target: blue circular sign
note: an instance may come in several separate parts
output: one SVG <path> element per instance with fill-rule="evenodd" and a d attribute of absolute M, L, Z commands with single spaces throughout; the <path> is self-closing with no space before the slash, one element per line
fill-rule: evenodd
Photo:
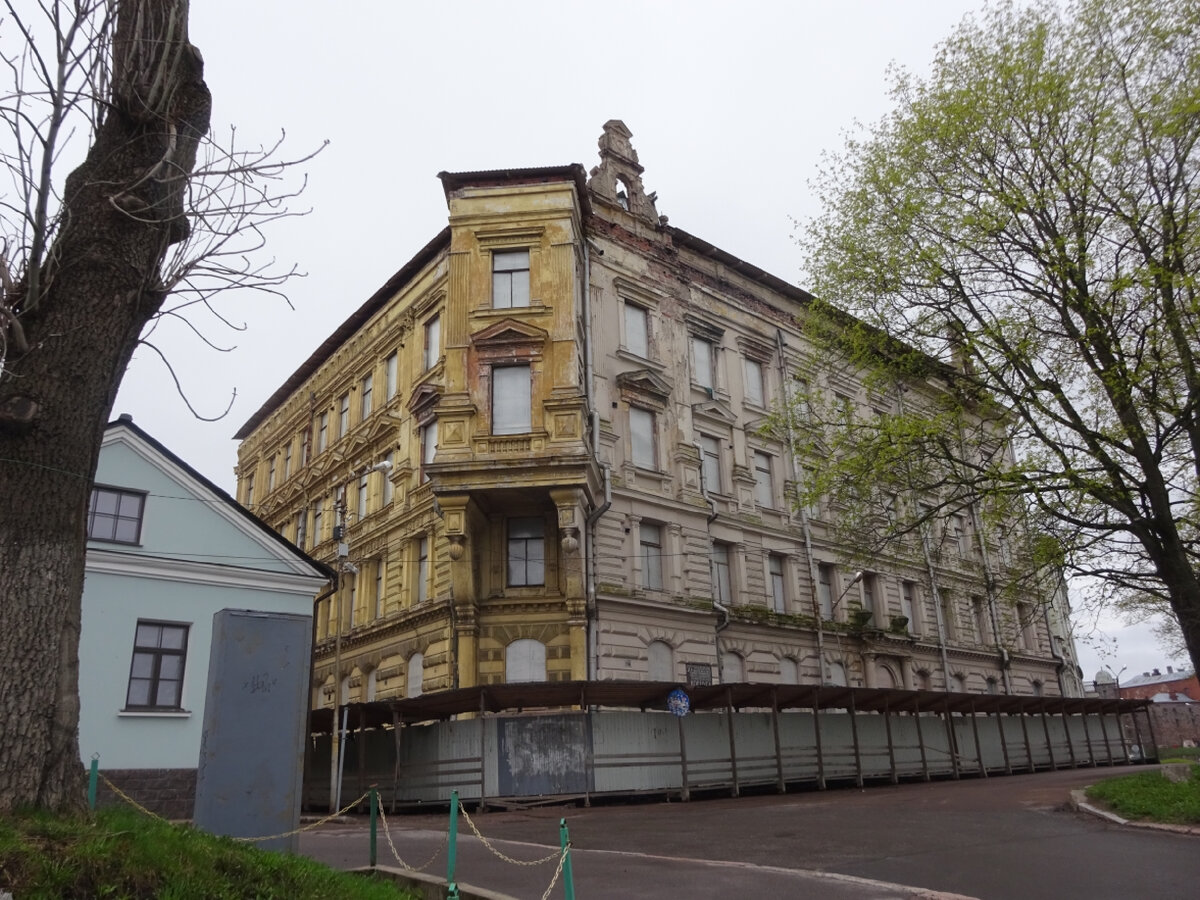
<path fill-rule="evenodd" d="M 676 688 L 668 696 L 667 702 L 668 710 L 673 714 L 679 717 L 686 716 L 690 710 L 690 698 L 682 689 Z"/>

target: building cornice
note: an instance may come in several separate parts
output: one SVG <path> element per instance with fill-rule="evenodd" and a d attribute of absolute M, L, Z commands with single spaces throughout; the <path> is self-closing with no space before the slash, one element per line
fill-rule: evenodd
<path fill-rule="evenodd" d="M 88 548 L 85 565 L 86 573 L 124 576 L 227 588 L 232 587 L 273 592 L 293 593 L 311 599 L 328 581 L 321 577 L 277 572 L 141 554 Z"/>

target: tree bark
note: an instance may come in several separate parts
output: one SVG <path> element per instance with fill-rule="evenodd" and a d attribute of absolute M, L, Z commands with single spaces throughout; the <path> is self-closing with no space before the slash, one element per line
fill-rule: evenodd
<path fill-rule="evenodd" d="M 211 103 L 199 54 L 187 39 L 187 0 L 119 0 L 115 25 L 110 102 L 85 161 L 67 178 L 63 198 L 63 223 L 41 269 L 39 296 L 24 296 L 17 306 L 30 351 L 8 362 L 0 384 L 0 595 L 4 624 L 0 631 L 0 813 L 23 806 L 63 809 L 82 807 L 84 798 L 79 741 L 78 653 L 86 540 L 86 513 L 103 433 L 122 376 L 143 328 L 165 299 L 159 272 L 169 248 L 188 233 L 183 201 L 199 143 L 208 128 Z M 124 702 L 114 697 L 113 713 Z"/>

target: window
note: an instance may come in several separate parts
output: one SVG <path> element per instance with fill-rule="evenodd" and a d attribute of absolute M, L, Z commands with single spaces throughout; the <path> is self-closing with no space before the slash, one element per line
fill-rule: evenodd
<path fill-rule="evenodd" d="M 1029 650 L 1034 648 L 1034 634 L 1032 613 L 1029 604 L 1017 603 L 1015 607 L 1015 612 L 1017 620 L 1017 648 L 1023 650 Z"/>
<path fill-rule="evenodd" d="M 789 657 L 783 657 L 780 661 L 780 683 L 787 685 L 796 685 L 800 684 L 799 675 L 799 664 L 797 660 Z"/>
<path fill-rule="evenodd" d="M 493 422 L 492 433 L 498 435 L 527 433 L 531 431 L 531 389 L 530 366 L 515 366 L 497 367 L 492 369 L 492 406 Z"/>
<path fill-rule="evenodd" d="M 436 419 L 420 427 L 419 434 L 421 469 L 420 476 L 422 484 L 430 479 L 425 467 L 434 462 L 436 452 L 438 436 L 438 424 Z"/>
<path fill-rule="evenodd" d="M 713 344 L 702 338 L 693 336 L 691 340 L 693 371 L 692 382 L 711 391 L 715 387 L 714 374 L 714 349 Z"/>
<path fill-rule="evenodd" d="M 369 671 L 367 675 L 366 690 L 366 701 L 370 702 L 375 700 L 377 695 L 377 687 L 378 669 L 374 668 Z"/>
<path fill-rule="evenodd" d="M 269 461 L 268 468 L 268 483 L 267 488 L 268 492 L 273 491 L 276 483 L 277 456 L 272 456 Z"/>
<path fill-rule="evenodd" d="M 947 591 L 940 591 L 940 602 L 946 640 L 957 640 L 957 619 L 953 597 L 951 593 Z"/>
<path fill-rule="evenodd" d="M 1044 696 L 1044 691 L 1043 682 L 1034 680 L 1032 683 L 1032 690 L 1033 696 L 1038 697 Z"/>
<path fill-rule="evenodd" d="M 426 535 L 417 540 L 416 551 L 417 555 L 416 566 L 416 588 L 415 595 L 417 604 L 423 604 L 428 598 L 428 591 L 430 570 L 429 555 L 429 539 Z"/>
<path fill-rule="evenodd" d="M 302 509 L 296 515 L 294 527 L 295 539 L 295 543 L 300 549 L 304 549 L 306 537 L 307 513 L 307 509 Z"/>
<path fill-rule="evenodd" d="M 383 503 L 385 506 L 392 503 L 394 498 L 394 484 L 391 478 L 391 473 L 394 469 L 395 457 L 395 452 L 393 451 L 388 453 L 385 457 L 391 468 L 381 473 L 383 480 Z"/>
<path fill-rule="evenodd" d="M 956 514 L 951 517 L 952 538 L 955 549 L 960 556 L 966 557 L 970 553 L 969 539 L 967 531 L 965 518 L 961 515 Z"/>
<path fill-rule="evenodd" d="M 88 538 L 94 540 L 133 544 L 139 543 L 145 495 L 141 493 L 111 488 L 94 487 L 91 494 L 88 519 Z"/>
<path fill-rule="evenodd" d="M 648 410 L 632 406 L 629 411 L 631 450 L 632 463 L 636 466 L 648 469 L 656 469 L 655 414 Z"/>
<path fill-rule="evenodd" d="M 720 670 L 722 682 L 727 684 L 740 682 L 744 681 L 744 668 L 742 656 L 733 651 L 722 651 L 720 658 Z"/>
<path fill-rule="evenodd" d="M 711 574 L 714 599 L 726 606 L 730 605 L 732 596 L 732 588 L 730 550 L 730 545 L 715 541 L 712 546 L 712 553 Z"/>
<path fill-rule="evenodd" d="M 368 374 L 363 379 L 361 383 L 360 412 L 360 421 L 365 420 L 370 416 L 373 406 L 372 393 L 373 395 L 373 374 Z"/>
<path fill-rule="evenodd" d="M 361 475 L 359 482 L 357 498 L 357 514 L 360 521 L 366 517 L 368 513 L 369 487 L 369 473 L 365 473 Z"/>
<path fill-rule="evenodd" d="M 542 642 L 532 639 L 519 639 L 510 643 L 505 649 L 505 679 L 507 683 L 542 682 L 546 681 L 546 647 Z"/>
<path fill-rule="evenodd" d="M 322 452 L 327 448 L 328 442 L 329 412 L 323 412 L 319 418 L 318 436 L 317 445 L 317 453 Z"/>
<path fill-rule="evenodd" d="M 358 575 L 351 575 L 349 578 L 349 595 L 348 599 L 349 615 L 349 626 L 352 628 L 357 624 L 360 618 L 358 607 Z M 345 630 L 343 625 L 339 630 Z"/>
<path fill-rule="evenodd" d="M 423 688 L 423 679 L 424 669 L 422 653 L 417 652 L 410 657 L 407 665 L 406 680 L 406 697 L 413 698 L 421 696 Z"/>
<path fill-rule="evenodd" d="M 829 679 L 828 684 L 834 686 L 848 686 L 848 677 L 846 668 L 844 664 L 840 662 L 833 662 L 829 664 Z"/>
<path fill-rule="evenodd" d="M 835 571 L 832 565 L 821 563 L 818 566 L 818 600 L 822 619 L 828 621 L 833 619 L 833 603 L 834 599 L 833 590 L 835 579 Z"/>
<path fill-rule="evenodd" d="M 339 403 L 338 434 L 339 438 L 346 436 L 348 434 L 350 422 L 350 398 L 348 393 L 340 396 Z"/>
<path fill-rule="evenodd" d="M 882 613 L 878 606 L 879 590 L 878 579 L 875 573 L 865 572 L 861 581 L 861 600 L 863 610 L 875 613 Z M 876 615 L 875 620 L 878 625 L 884 626 L 880 615 Z"/>
<path fill-rule="evenodd" d="M 624 306 L 625 349 L 634 354 L 643 358 L 649 358 L 649 348 L 648 311 L 642 307 L 626 302 Z"/>
<path fill-rule="evenodd" d="M 988 677 L 986 680 L 986 692 L 991 695 L 995 695 L 999 693 L 997 679 L 994 677 Z"/>
<path fill-rule="evenodd" d="M 746 402 L 762 407 L 765 403 L 764 373 L 762 364 L 756 360 L 746 358 L 744 367 L 745 375 L 745 398 Z"/>
<path fill-rule="evenodd" d="M 247 477 L 245 482 L 246 488 L 246 506 L 253 509 L 255 488 L 255 476 L 252 471 Z"/>
<path fill-rule="evenodd" d="M 377 619 L 383 614 L 384 586 L 384 562 L 382 558 L 375 562 L 374 599 L 373 617 Z"/>
<path fill-rule="evenodd" d="M 721 481 L 720 444 L 719 439 L 701 434 L 700 441 L 702 476 L 704 490 L 713 493 L 720 493 L 722 488 Z"/>
<path fill-rule="evenodd" d="M 972 612 L 974 620 L 977 640 L 981 644 L 985 644 L 989 642 L 990 632 L 988 624 L 988 614 L 987 605 L 984 599 L 978 596 L 973 596 L 971 600 Z"/>
<path fill-rule="evenodd" d="M 659 682 L 671 682 L 675 680 L 673 653 L 672 647 L 664 641 L 656 640 L 649 643 L 647 650 L 648 660 L 649 680 Z"/>
<path fill-rule="evenodd" d="M 774 612 L 781 613 L 786 612 L 786 604 L 784 566 L 784 558 L 781 554 L 770 553 L 768 557 L 768 576 L 770 592 L 771 607 Z"/>
<path fill-rule="evenodd" d="M 440 316 L 436 315 L 427 321 L 424 327 L 423 370 L 428 370 L 434 367 L 440 358 Z"/>
<path fill-rule="evenodd" d="M 652 590 L 663 590 L 662 555 L 662 527 L 657 524 L 653 524 L 642 522 L 639 528 L 639 538 L 642 567 L 642 587 Z"/>
<path fill-rule="evenodd" d="M 292 444 L 289 442 L 284 451 L 283 478 L 285 481 L 291 477 L 292 471 L 293 449 Z"/>
<path fill-rule="evenodd" d="M 503 309 L 525 307 L 530 306 L 530 267 L 528 250 L 494 252 L 492 258 L 493 284 L 492 308 Z"/>
<path fill-rule="evenodd" d="M 544 536 L 545 524 L 542 518 L 527 517 L 510 519 L 508 523 L 507 558 L 507 586 L 535 586 L 544 584 Z"/>
<path fill-rule="evenodd" d="M 761 451 L 754 451 L 753 455 L 755 484 L 755 497 L 757 505 L 761 508 L 774 508 L 775 504 L 771 456 Z"/>
<path fill-rule="evenodd" d="M 125 707 L 129 709 L 180 710 L 189 625 L 173 624 L 139 620 L 135 632 L 135 639 Z"/>
<path fill-rule="evenodd" d="M 385 361 L 385 383 L 386 399 L 390 401 L 397 394 L 398 388 L 398 353 L 394 352 L 389 355 Z"/>
<path fill-rule="evenodd" d="M 911 633 L 917 633 L 917 629 L 915 616 L 916 610 L 916 586 L 914 582 L 904 581 L 901 585 L 901 614 L 908 619 L 907 630 Z"/>
<path fill-rule="evenodd" d="M 321 503 L 320 502 L 314 507 L 313 518 L 313 545 L 315 546 L 321 542 L 323 538 L 322 531 L 322 520 L 323 516 Z"/>

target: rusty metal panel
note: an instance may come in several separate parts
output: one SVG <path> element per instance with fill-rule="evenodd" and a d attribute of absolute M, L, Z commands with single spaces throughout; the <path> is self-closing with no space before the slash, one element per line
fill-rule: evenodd
<path fill-rule="evenodd" d="M 584 714 L 511 717 L 497 718 L 498 792 L 500 796 L 525 796 L 579 794 L 591 790 L 586 763 L 587 720 Z"/>

